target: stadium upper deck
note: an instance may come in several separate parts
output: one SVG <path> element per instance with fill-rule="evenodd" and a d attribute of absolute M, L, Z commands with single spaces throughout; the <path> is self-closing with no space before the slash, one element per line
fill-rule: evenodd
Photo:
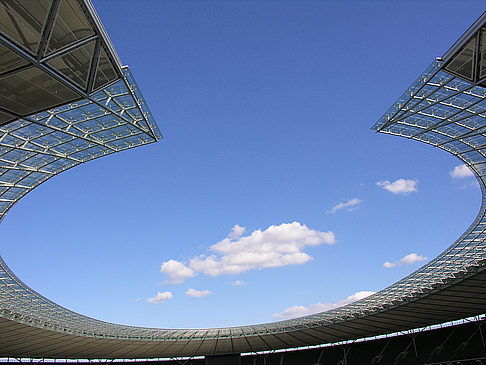
<path fill-rule="evenodd" d="M 475 173 L 483 195 L 480 212 L 470 228 L 454 243 L 434 260 L 395 284 L 367 298 L 334 310 L 291 320 L 250 326 L 202 329 L 153 329 L 112 324 L 77 314 L 46 299 L 25 285 L 0 261 L 0 356 L 56 358 L 142 358 L 226 354 L 288 348 L 360 338 L 425 326 L 483 313 L 486 306 L 486 196 L 486 26 L 486 14 L 478 20 L 440 60 L 436 60 L 385 114 L 373 128 L 380 132 L 398 135 L 428 143 L 454 154 Z M 123 68 L 89 0 L 10 0 L 0 3 L 0 208 L 1 218 L 22 197 L 44 181 L 74 166 L 105 155 L 156 141 L 161 135 L 139 90 L 128 69 Z"/>

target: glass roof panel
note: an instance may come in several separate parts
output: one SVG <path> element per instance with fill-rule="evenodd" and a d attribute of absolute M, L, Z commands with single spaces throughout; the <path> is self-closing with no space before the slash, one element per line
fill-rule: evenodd
<path fill-rule="evenodd" d="M 95 31 L 80 7 L 78 1 L 74 0 L 61 0 L 61 2 L 52 32 L 48 43 L 47 54 L 49 54 L 65 46 L 69 45 L 87 37 L 94 35 Z"/>
<path fill-rule="evenodd" d="M 27 51 L 33 53 L 37 52 L 39 43 L 51 4 L 51 0 L 10 0 L 0 2 L 0 31 L 17 43 Z"/>
<path fill-rule="evenodd" d="M 483 28 L 480 32 L 480 79 L 485 78 L 486 76 L 486 28 Z"/>
<path fill-rule="evenodd" d="M 4 124 L 8 123 L 16 119 L 17 118 L 9 114 L 5 113 L 1 111 L 0 112 L 0 126 Z"/>
<path fill-rule="evenodd" d="M 28 64 L 28 61 L 2 44 L 0 44 L 0 74 L 9 71 L 16 69 L 16 68 L 24 66 Z"/>
<path fill-rule="evenodd" d="M 138 105 L 142 112 L 144 119 L 146 119 L 151 131 L 153 132 L 156 138 L 163 138 L 162 133 L 161 133 L 157 124 L 154 119 L 152 114 L 145 99 L 141 93 L 139 88 L 130 70 L 126 66 L 123 70 L 124 75 L 130 89 L 135 96 Z"/>
<path fill-rule="evenodd" d="M 0 79 L 0 89 L 3 96 L 0 100 L 0 107 L 14 113 L 22 116 L 34 113 L 53 106 L 54 105 L 64 104 L 79 98 L 80 96 L 40 69 L 36 67 L 31 67 Z"/>
<path fill-rule="evenodd" d="M 95 47 L 95 41 L 90 42 L 52 59 L 47 62 L 49 65 L 82 88 L 84 90 L 86 90 L 90 69 Z"/>
<path fill-rule="evenodd" d="M 458 74 L 472 81 L 473 77 L 474 57 L 476 42 L 476 38 L 474 35 L 469 41 L 464 48 L 455 55 L 447 65 L 446 69 L 450 71 Z"/>
<path fill-rule="evenodd" d="M 100 88 L 117 79 L 118 77 L 116 70 L 106 52 L 103 47 L 101 50 L 96 73 L 94 85 L 93 89 L 96 90 Z"/>

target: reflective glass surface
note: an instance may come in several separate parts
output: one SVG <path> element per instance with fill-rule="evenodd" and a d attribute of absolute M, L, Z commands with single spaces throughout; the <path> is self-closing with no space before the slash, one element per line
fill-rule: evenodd
<path fill-rule="evenodd" d="M 103 28 L 95 25 L 100 24 L 90 3 L 80 0 L 37 0 L 27 1 L 10 0 L 0 2 L 0 89 L 5 100 L 0 100 L 0 107 L 3 113 L 12 113 L 18 117 L 24 116 L 76 100 L 84 98 L 122 78 L 121 65 Z"/>
<path fill-rule="evenodd" d="M 87 86 L 90 69 L 95 48 L 95 40 L 87 43 L 68 52 L 62 54 L 47 61 L 47 64 L 52 67 L 84 90 L 85 90 Z"/>
<path fill-rule="evenodd" d="M 59 7 L 57 16 L 55 20 L 50 39 L 48 43 L 47 54 L 74 43 L 84 38 L 91 36 L 95 34 L 93 27 L 84 13 L 78 1 L 74 0 L 61 0 Z"/>
<path fill-rule="evenodd" d="M 23 47 L 27 51 L 33 53 L 37 52 L 41 34 L 44 27 L 51 4 L 51 0 L 30 0 L 26 1 L 16 0 L 0 1 L 0 31 L 4 33 Z"/>
<path fill-rule="evenodd" d="M 102 87 L 117 78 L 116 71 L 111 61 L 108 56 L 107 52 L 102 48 L 100 55 L 97 67 L 95 79 L 94 84 L 94 91 Z"/>
<path fill-rule="evenodd" d="M 480 33 L 480 48 L 481 46 L 480 55 L 480 78 L 482 79 L 486 77 L 486 29 L 482 29 Z"/>
<path fill-rule="evenodd" d="M 27 65 L 29 62 L 5 46 L 0 43 L 0 78 L 6 72 L 11 71 L 17 68 Z"/>
<path fill-rule="evenodd" d="M 0 107 L 18 115 L 28 115 L 47 108 L 51 106 L 63 104 L 80 98 L 79 95 L 47 73 L 38 67 L 33 66 L 0 78 L 0 90 L 2 90 L 2 97 L 0 100 Z"/>
<path fill-rule="evenodd" d="M 473 80 L 474 64 L 474 55 L 476 51 L 476 37 L 473 37 L 466 45 L 450 62 L 446 67 L 450 71 L 458 74 L 468 79 L 469 80 Z"/>

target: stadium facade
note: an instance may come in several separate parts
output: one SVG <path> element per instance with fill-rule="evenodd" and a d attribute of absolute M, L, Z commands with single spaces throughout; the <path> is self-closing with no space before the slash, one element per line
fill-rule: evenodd
<path fill-rule="evenodd" d="M 359 301 L 333 310 L 291 320 L 247 326 L 203 329 L 154 329 L 113 324 L 86 317 L 59 306 L 28 287 L 0 260 L 0 356 L 7 357 L 108 359 L 228 355 L 333 343 L 369 337 L 442 323 L 485 313 L 486 302 L 486 16 L 484 13 L 441 59 L 436 59 L 372 128 L 378 132 L 392 134 L 427 143 L 453 154 L 467 165 L 475 175 L 482 191 L 482 203 L 478 216 L 464 234 L 435 259 L 390 287 Z M 0 190 L 0 215 L 1 219 L 19 199 L 43 182 L 72 167 L 112 153 L 155 142 L 162 136 L 128 68 L 122 66 L 97 14 L 88 0 L 11 0 L 0 3 Z"/>

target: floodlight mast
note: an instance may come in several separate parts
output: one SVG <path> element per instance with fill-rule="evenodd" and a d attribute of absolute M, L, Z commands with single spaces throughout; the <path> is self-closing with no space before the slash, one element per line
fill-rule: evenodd
<path fill-rule="evenodd" d="M 482 206 L 475 220 L 462 236 L 434 260 L 388 288 L 357 302 L 329 311 L 296 319 L 248 326 L 201 329 L 158 329 L 112 324 L 81 315 L 59 306 L 28 287 L 0 260 L 0 357 L 69 358 L 152 358 L 201 355 L 210 356 L 272 350 L 322 344 L 386 334 L 450 321 L 484 313 L 486 306 L 486 60 L 479 55 L 486 54 L 486 17 L 484 13 L 441 59 L 435 60 L 372 128 L 378 132 L 402 136 L 436 146 L 456 156 L 474 172 L 482 191 Z M 5 91 L 0 100 L 0 218 L 4 216 L 16 202 L 43 182 L 72 167 L 123 150 L 156 142 L 162 135 L 129 69 L 123 67 L 91 3 L 87 0 L 41 0 L 29 2 L 13 0 L 0 3 L 0 87 Z"/>

